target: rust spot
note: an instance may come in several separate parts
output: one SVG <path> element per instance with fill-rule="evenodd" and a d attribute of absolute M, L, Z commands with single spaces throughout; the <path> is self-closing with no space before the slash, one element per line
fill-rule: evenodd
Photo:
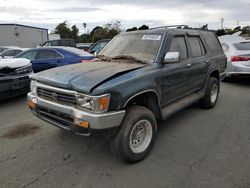
<path fill-rule="evenodd" d="M 17 125 L 2 135 L 1 136 L 1 137 L 6 138 L 13 139 L 17 138 L 26 137 L 26 136 L 35 134 L 36 132 L 40 130 L 41 127 L 36 125 L 28 124 L 25 124 L 21 125 Z"/>

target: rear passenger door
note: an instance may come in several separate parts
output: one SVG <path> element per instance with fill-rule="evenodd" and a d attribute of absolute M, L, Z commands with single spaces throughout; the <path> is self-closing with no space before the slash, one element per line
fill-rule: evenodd
<path fill-rule="evenodd" d="M 190 52 L 191 57 L 190 61 L 187 66 L 188 67 L 187 74 L 189 82 L 189 88 L 190 92 L 194 92 L 201 89 L 204 85 L 204 84 L 206 77 L 207 64 L 208 62 L 206 58 L 206 50 L 200 36 L 188 36 L 187 38 L 188 40 L 188 44 Z"/>
<path fill-rule="evenodd" d="M 37 72 L 45 70 L 56 67 L 61 65 L 61 63 L 63 56 L 56 51 L 52 49 L 40 49 L 37 53 L 36 58 L 33 62 L 34 72 Z"/>
<path fill-rule="evenodd" d="M 187 67 L 186 67 L 188 59 L 188 54 L 185 37 L 186 36 L 183 35 L 179 36 L 175 36 L 172 38 L 168 52 L 179 52 L 180 54 L 180 58 L 179 62 L 174 63 L 170 63 L 164 64 L 164 66 L 162 69 L 161 81 L 162 101 L 161 101 L 163 106 L 164 106 L 184 96 L 189 92 L 188 89 L 188 83 L 189 81 L 187 77 Z"/>

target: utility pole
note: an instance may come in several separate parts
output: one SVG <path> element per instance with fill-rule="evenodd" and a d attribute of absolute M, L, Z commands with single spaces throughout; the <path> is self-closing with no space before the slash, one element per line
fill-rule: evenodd
<path fill-rule="evenodd" d="M 239 21 L 236 22 L 236 27 L 240 26 L 239 25 Z"/>
<path fill-rule="evenodd" d="M 224 18 L 221 18 L 221 28 L 223 31 L 224 27 Z"/>

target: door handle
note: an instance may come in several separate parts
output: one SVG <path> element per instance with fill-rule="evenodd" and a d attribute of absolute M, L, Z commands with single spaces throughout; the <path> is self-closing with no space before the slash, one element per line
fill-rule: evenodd
<path fill-rule="evenodd" d="M 210 61 L 211 60 L 206 60 L 207 65 Z"/>
<path fill-rule="evenodd" d="M 192 66 L 192 64 L 187 64 L 186 67 L 188 68 Z"/>

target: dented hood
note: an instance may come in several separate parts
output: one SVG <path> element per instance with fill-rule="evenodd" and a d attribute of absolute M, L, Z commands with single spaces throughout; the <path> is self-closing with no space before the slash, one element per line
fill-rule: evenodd
<path fill-rule="evenodd" d="M 0 59 L 0 69 L 5 68 L 17 68 L 26 66 L 30 65 L 30 60 L 22 58 L 17 58 L 15 59 Z"/>
<path fill-rule="evenodd" d="M 71 65 L 48 70 L 34 75 L 33 79 L 38 80 L 38 81 L 52 86 L 73 90 L 80 92 L 87 93 L 91 93 L 93 89 L 111 79 L 127 72 L 146 66 L 145 64 L 134 63 L 118 62 L 95 61 L 95 62 L 84 63 Z"/>

